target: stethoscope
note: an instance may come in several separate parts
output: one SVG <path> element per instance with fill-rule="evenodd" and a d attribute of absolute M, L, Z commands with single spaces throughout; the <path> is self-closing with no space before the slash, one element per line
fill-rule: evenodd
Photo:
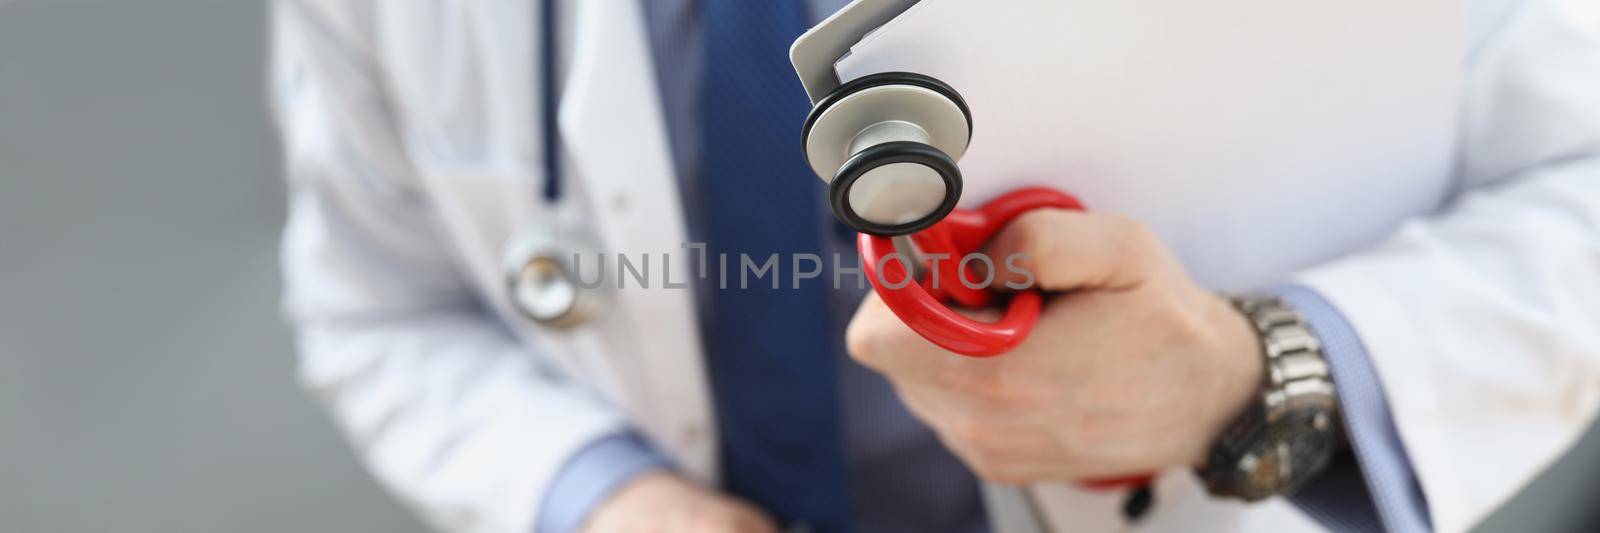
<path fill-rule="evenodd" d="M 519 313 L 543 327 L 554 330 L 569 329 L 593 319 L 606 305 L 606 293 L 599 287 L 591 288 L 581 285 L 578 279 L 578 254 L 586 248 L 578 244 L 579 240 L 563 233 L 559 217 L 551 217 L 552 221 L 543 227 L 527 228 L 513 238 L 504 255 L 502 268 L 508 301 Z M 542 111 L 542 141 L 544 181 L 540 193 L 541 201 L 553 211 L 559 211 L 564 193 L 561 177 L 561 162 L 558 141 L 558 122 L 556 8 L 556 0 L 542 0 L 540 7 L 540 61 L 541 97 L 538 106 Z"/>
<path fill-rule="evenodd" d="M 1082 204 L 1070 194 L 1046 188 L 1029 188 L 1012 191 L 974 210 L 956 209 L 964 185 L 958 163 L 972 138 L 973 124 L 967 103 L 952 86 L 929 76 L 901 71 L 868 75 L 838 86 L 817 100 L 802 129 L 803 152 L 816 175 L 829 184 L 829 204 L 838 219 L 860 232 L 858 243 L 863 269 L 878 295 L 901 320 L 925 338 L 954 353 L 985 358 L 1010 350 L 1027 338 L 1039 314 L 1043 295 L 1034 289 L 1013 294 L 1000 321 L 988 324 L 965 317 L 943 304 L 948 301 L 973 308 L 989 306 L 996 295 L 971 279 L 962 279 L 957 268 L 930 268 L 925 258 L 941 254 L 955 262 L 975 252 L 1010 221 L 1026 211 L 1045 208 L 1082 209 Z M 937 284 L 922 272 L 938 272 Z"/>
<path fill-rule="evenodd" d="M 964 183 L 957 163 L 970 143 L 974 126 L 967 103 L 953 87 L 928 75 L 889 71 L 862 77 L 837 86 L 816 101 L 802 128 L 802 149 L 815 174 L 828 184 L 830 205 L 837 218 L 859 232 L 858 244 L 863 270 L 875 291 L 896 316 L 924 338 L 952 352 L 973 357 L 997 356 L 1017 346 L 1029 336 L 1042 308 L 1043 294 L 1036 289 L 1013 293 L 1000 320 L 989 324 L 965 317 L 946 305 L 946 301 L 970 308 L 988 307 L 997 296 L 975 280 L 962 278 L 958 268 L 931 268 L 927 258 L 939 253 L 955 262 L 979 250 L 991 237 L 1017 216 L 1035 209 L 1084 209 L 1078 199 L 1067 193 L 1038 186 L 1014 190 L 975 209 L 957 209 Z M 1148 485 L 1151 475 L 1082 481 L 1080 485 L 1105 489 Z M 929 271 L 939 273 L 935 284 Z"/>

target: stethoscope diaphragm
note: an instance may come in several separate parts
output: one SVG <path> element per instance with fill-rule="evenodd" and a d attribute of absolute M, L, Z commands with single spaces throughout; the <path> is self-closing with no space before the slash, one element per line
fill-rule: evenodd
<path fill-rule="evenodd" d="M 574 259 L 579 247 L 566 246 L 554 239 L 531 235 L 522 235 L 512 246 L 504 257 L 503 267 L 507 292 L 511 304 L 519 313 L 543 326 L 554 329 L 566 329 L 582 323 L 594 316 L 602 304 L 603 298 L 597 292 L 599 288 L 587 288 L 580 284 Z"/>
<path fill-rule="evenodd" d="M 807 118 L 802 133 L 802 147 L 809 164 L 818 177 L 829 183 L 831 208 L 839 219 L 859 232 L 885 236 L 908 235 L 937 223 L 953 210 L 961 197 L 962 178 L 956 162 L 965 152 L 973 131 L 970 112 L 957 90 L 934 78 L 916 73 L 890 72 L 866 76 L 843 84 L 818 101 Z"/>

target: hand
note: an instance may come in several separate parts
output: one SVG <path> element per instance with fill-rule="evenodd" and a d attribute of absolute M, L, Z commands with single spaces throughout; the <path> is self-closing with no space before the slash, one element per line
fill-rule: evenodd
<path fill-rule="evenodd" d="M 584 528 L 584 533 L 776 533 L 776 526 L 764 513 L 747 503 L 700 487 L 678 477 L 664 472 L 653 472 L 640 475 L 621 488 L 596 510 Z"/>
<path fill-rule="evenodd" d="M 1119 215 L 1043 209 L 1023 215 L 998 234 L 987 251 L 998 264 L 1015 252 L 1028 255 L 1019 264 L 1034 274 L 1038 286 L 1051 294 L 1029 339 L 1012 351 L 993 358 L 970 358 L 946 352 L 911 331 L 873 294 L 862 304 L 847 330 L 847 348 L 853 358 L 887 376 L 910 411 L 933 427 L 945 444 L 983 478 L 1004 484 L 1108 478 L 1203 464 L 1213 441 L 1258 392 L 1263 372 L 1257 337 L 1246 321 L 1226 300 L 1196 285 L 1162 243 L 1140 223 Z M 997 272 L 996 286 L 1028 280 Z M 973 315 L 991 321 L 998 313 L 988 310 Z"/>

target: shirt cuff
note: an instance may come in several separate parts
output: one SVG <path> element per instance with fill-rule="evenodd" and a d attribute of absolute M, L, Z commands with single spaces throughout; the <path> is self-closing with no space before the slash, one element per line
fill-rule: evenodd
<path fill-rule="evenodd" d="M 594 441 L 575 454 L 560 470 L 552 482 L 541 505 L 540 517 L 535 529 L 536 533 L 571 533 L 579 531 L 595 508 L 616 490 L 636 476 L 650 471 L 667 468 L 671 465 L 667 457 L 636 435 L 628 433 L 607 436 Z"/>
<path fill-rule="evenodd" d="M 1291 496 L 1290 500 L 1324 525 L 1338 531 L 1365 531 L 1422 532 L 1431 531 L 1426 500 L 1399 437 L 1379 381 L 1366 349 L 1352 327 L 1340 312 L 1313 290 L 1296 284 L 1272 289 L 1301 314 L 1320 342 L 1337 390 L 1339 404 L 1347 436 L 1355 461 L 1335 460 L 1324 474 Z"/>

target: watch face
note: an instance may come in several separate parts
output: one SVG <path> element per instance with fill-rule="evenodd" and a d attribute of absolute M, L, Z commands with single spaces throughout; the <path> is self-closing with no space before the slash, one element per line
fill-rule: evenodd
<path fill-rule="evenodd" d="M 1240 476 L 1238 487 L 1240 496 L 1252 500 L 1290 492 L 1305 482 L 1316 477 L 1327 465 L 1334 451 L 1333 424 L 1328 411 L 1317 410 L 1310 412 L 1288 413 L 1255 442 L 1237 464 L 1236 475 Z"/>

